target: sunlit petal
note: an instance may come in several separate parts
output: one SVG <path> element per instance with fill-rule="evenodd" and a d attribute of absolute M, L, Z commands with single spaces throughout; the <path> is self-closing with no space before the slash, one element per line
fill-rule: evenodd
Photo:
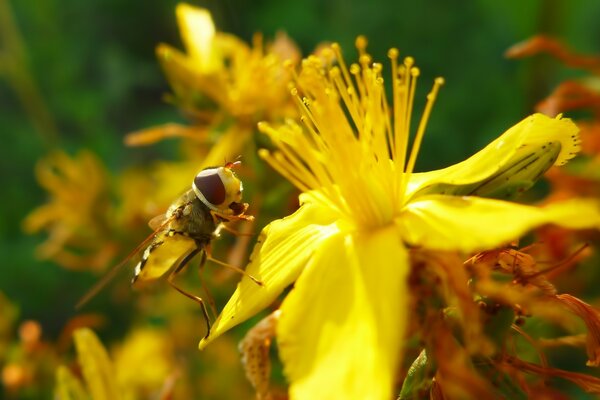
<path fill-rule="evenodd" d="M 388 228 L 366 235 L 349 235 L 342 232 L 327 239 L 316 252 L 312 260 L 298 280 L 294 289 L 286 298 L 281 308 L 282 312 L 277 335 L 280 353 L 290 385 L 290 398 L 295 399 L 391 399 L 397 363 L 401 354 L 401 345 L 406 322 L 407 293 L 406 278 L 408 267 L 407 253 L 394 227 Z"/>
<path fill-rule="evenodd" d="M 309 202 L 303 204 L 297 212 L 290 216 L 273 222 L 263 229 L 251 256 L 250 261 L 246 269 L 248 273 L 262 282 L 265 286 L 259 286 L 247 277 L 243 278 L 213 326 L 209 337 L 200 341 L 200 348 L 204 348 L 207 344 L 227 330 L 249 318 L 266 307 L 274 301 L 279 294 L 296 279 L 312 255 L 319 242 L 336 232 L 337 228 L 333 223 L 329 212 Z"/>
<path fill-rule="evenodd" d="M 497 200 L 473 197 L 461 197 L 437 195 L 421 197 L 407 205 L 401 215 L 396 221 L 403 231 L 403 236 L 410 245 L 439 250 L 459 250 L 467 252 L 493 248 L 518 238 L 532 229 L 545 224 L 554 224 L 573 229 L 600 228 L 600 207 L 597 201 L 575 200 L 552 204 L 545 207 L 534 207 Z"/>
<path fill-rule="evenodd" d="M 192 6 L 184 3 L 179 3 L 176 8 L 176 13 L 181 33 L 182 39 L 188 53 L 196 63 L 196 67 L 201 71 L 208 72 L 214 67 L 212 58 L 213 44 L 213 39 L 215 35 L 215 27 L 210 12 L 205 9 Z"/>
<path fill-rule="evenodd" d="M 93 400 L 115 400 L 121 398 L 119 389 L 115 379 L 113 366 L 104 347 L 92 330 L 85 328 L 77 330 L 74 334 L 74 339 L 77 350 L 79 361 L 90 395 Z"/>
<path fill-rule="evenodd" d="M 408 189 L 409 193 L 415 193 L 428 187 L 441 184 L 454 185 L 466 185 L 484 181 L 500 171 L 509 167 L 518 160 L 538 152 L 542 147 L 554 144 L 560 144 L 560 151 L 548 166 L 564 164 L 578 152 L 579 148 L 578 128 L 570 119 L 560 118 L 550 118 L 542 114 L 534 114 L 526 118 L 511 128 L 483 149 L 466 160 L 443 169 L 422 173 L 412 174 Z"/>

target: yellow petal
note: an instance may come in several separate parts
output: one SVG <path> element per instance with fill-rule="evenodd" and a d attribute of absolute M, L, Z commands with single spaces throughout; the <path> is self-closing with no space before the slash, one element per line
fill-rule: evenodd
<path fill-rule="evenodd" d="M 63 400 L 74 400 L 85 399 L 88 397 L 82 385 L 65 366 L 59 366 L 56 376 L 55 398 Z"/>
<path fill-rule="evenodd" d="M 350 400 L 391 399 L 406 324 L 407 308 L 407 280 L 408 264 L 407 254 L 395 227 L 389 228 L 357 236 L 340 233 L 324 240 L 282 305 L 277 335 L 280 356 L 284 364 L 284 371 L 290 383 L 290 399 L 343 399 Z"/>
<path fill-rule="evenodd" d="M 291 216 L 273 222 L 264 228 L 250 257 L 250 262 L 246 269 L 249 274 L 263 282 L 264 286 L 260 286 L 246 277 L 242 278 L 235 291 L 212 327 L 209 337 L 200 341 L 200 349 L 204 348 L 208 343 L 232 327 L 251 317 L 272 303 L 282 292 L 289 285 L 294 282 L 321 241 L 337 231 L 329 212 L 311 202 L 307 202 L 302 205 L 298 211 Z"/>
<path fill-rule="evenodd" d="M 189 55 L 195 61 L 195 65 L 202 73 L 207 73 L 216 68 L 213 51 L 213 39 L 215 36 L 215 27 L 210 12 L 206 9 L 195 7 L 185 3 L 179 3 L 176 8 L 176 13 L 179 27 L 184 45 Z"/>
<path fill-rule="evenodd" d="M 116 382 L 114 369 L 106 351 L 104 347 L 97 337 L 94 332 L 87 328 L 82 328 L 74 332 L 74 340 L 78 355 L 79 363 L 92 400 L 117 400 L 121 398 Z"/>
<path fill-rule="evenodd" d="M 551 118 L 541 114 L 535 114 L 526 118 L 511 128 L 479 152 L 464 161 L 443 169 L 422 173 L 412 174 L 408 189 L 409 193 L 414 193 L 429 186 L 438 184 L 463 185 L 483 181 L 504 168 L 516 157 L 521 158 L 529 153 L 534 153 L 537 149 L 550 143 L 560 143 L 560 150 L 553 165 L 563 165 L 579 151 L 579 143 L 578 128 L 570 119 L 560 118 Z"/>
<path fill-rule="evenodd" d="M 403 231 L 403 237 L 410 245 L 440 250 L 459 250 L 467 252 L 493 248 L 518 238 L 532 229 L 545 224 L 554 224 L 573 229 L 600 228 L 600 209 L 598 201 L 572 200 L 543 207 L 535 207 L 497 200 L 474 197 L 461 197 L 437 195 L 422 196 L 407 205 L 395 222 Z"/>

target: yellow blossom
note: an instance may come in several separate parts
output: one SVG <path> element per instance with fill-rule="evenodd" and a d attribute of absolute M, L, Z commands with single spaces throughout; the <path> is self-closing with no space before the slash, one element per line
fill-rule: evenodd
<path fill-rule="evenodd" d="M 284 61 L 299 59 L 299 53 L 292 41 L 285 34 L 279 34 L 273 43 L 264 45 L 261 34 L 254 35 L 252 47 L 233 35 L 217 31 L 208 10 L 181 3 L 176 6 L 177 20 L 185 49 L 185 53 L 166 44 L 160 44 L 155 50 L 173 91 L 172 101 L 193 121 L 194 128 L 171 124 L 132 133 L 125 140 L 130 145 L 148 144 L 166 137 L 182 137 L 205 141 L 211 132 L 217 130 L 237 138 L 231 143 L 239 151 L 243 148 L 245 140 L 254 129 L 256 122 L 262 119 L 273 120 L 289 114 L 292 108 L 287 93 L 287 84 L 289 80 L 289 70 L 284 65 Z"/>
<path fill-rule="evenodd" d="M 57 372 L 57 382 L 56 393 L 58 398 L 71 399 L 90 398 L 93 400 L 115 400 L 124 399 L 123 391 L 117 382 L 115 377 L 114 368 L 106 350 L 92 330 L 86 328 L 75 330 L 74 337 L 75 344 L 77 351 L 80 365 L 86 388 L 77 380 L 67 368 L 63 367 L 59 368 Z M 83 396 L 86 391 L 90 394 L 87 396 Z"/>
<path fill-rule="evenodd" d="M 177 372 L 174 361 L 172 344 L 165 332 L 158 329 L 143 328 L 132 331 L 115 352 L 114 359 L 115 372 L 117 381 L 131 394 L 140 393 L 149 393 L 162 387 L 166 379 Z"/>
<path fill-rule="evenodd" d="M 24 229 L 31 234 L 45 229 L 50 235 L 43 244 L 39 246 L 38 253 L 40 257 L 54 260 L 64 267 L 76 269 L 84 268 L 91 269 L 100 269 L 115 255 L 116 246 L 109 241 L 108 229 L 109 207 L 106 178 L 103 166 L 94 154 L 88 151 L 82 151 L 72 158 L 64 152 L 54 152 L 36 164 L 36 176 L 39 183 L 49 193 L 49 202 L 31 212 L 24 221 Z"/>
<path fill-rule="evenodd" d="M 410 269 L 407 246 L 436 250 L 458 250 L 466 253 L 495 247 L 515 239 L 539 225 L 553 223 L 572 228 L 600 227 L 600 210 L 595 202 L 576 200 L 540 208 L 501 200 L 527 188 L 553 164 L 562 165 L 578 151 L 578 129 L 569 119 L 530 115 L 468 160 L 438 171 L 414 173 L 414 166 L 426 125 L 442 79 L 436 79 L 410 147 L 409 142 L 414 93 L 419 72 L 410 56 L 399 66 L 397 49 L 390 50 L 392 105 L 387 102 L 381 64 L 373 63 L 366 51 L 366 39 L 358 38 L 359 63 L 347 66 L 337 45 L 331 46 L 331 57 L 305 59 L 292 92 L 301 112 L 301 124 L 290 122 L 277 128 L 263 123 L 260 128 L 270 136 L 277 150 L 273 152 L 261 151 L 261 156 L 302 191 L 299 210 L 291 216 L 271 223 L 262 231 L 246 271 L 266 284 L 261 288 L 244 277 L 214 325 L 210 336 L 200 343 L 201 348 L 223 332 L 271 304 L 291 283 L 295 285 L 283 302 L 276 335 L 292 399 L 391 399 L 401 354 L 408 313 L 407 275 Z"/>
<path fill-rule="evenodd" d="M 111 361 L 109 354 L 93 331 L 87 328 L 82 328 L 74 331 L 74 339 L 84 383 L 79 382 L 67 367 L 60 367 L 57 371 L 57 383 L 56 390 L 57 398 L 64 399 L 78 399 L 89 398 L 93 400 L 110 400 L 146 398 L 153 394 L 160 393 L 166 383 L 176 371 L 170 345 L 161 331 L 149 329 L 141 329 L 134 331 L 120 347 L 116 353 L 115 362 Z"/>

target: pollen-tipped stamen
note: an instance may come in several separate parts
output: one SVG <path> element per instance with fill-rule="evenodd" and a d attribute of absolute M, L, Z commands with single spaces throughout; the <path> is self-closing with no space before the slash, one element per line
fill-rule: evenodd
<path fill-rule="evenodd" d="M 413 172 L 420 147 L 430 114 L 438 94 L 440 88 L 444 83 L 444 79 L 440 77 L 437 77 L 434 82 L 433 88 L 427 96 L 427 102 L 419 123 L 418 129 L 413 142 L 410 155 L 402 181 L 402 193 L 403 193 Z"/>

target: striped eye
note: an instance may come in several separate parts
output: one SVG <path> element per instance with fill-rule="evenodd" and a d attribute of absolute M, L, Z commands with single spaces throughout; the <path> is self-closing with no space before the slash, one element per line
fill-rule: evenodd
<path fill-rule="evenodd" d="M 226 199 L 226 189 L 221 177 L 218 172 L 220 168 L 210 168 L 204 170 L 197 174 L 194 180 L 193 186 L 196 193 L 202 201 L 202 197 L 209 203 L 214 206 L 217 207 L 223 204 Z"/>

